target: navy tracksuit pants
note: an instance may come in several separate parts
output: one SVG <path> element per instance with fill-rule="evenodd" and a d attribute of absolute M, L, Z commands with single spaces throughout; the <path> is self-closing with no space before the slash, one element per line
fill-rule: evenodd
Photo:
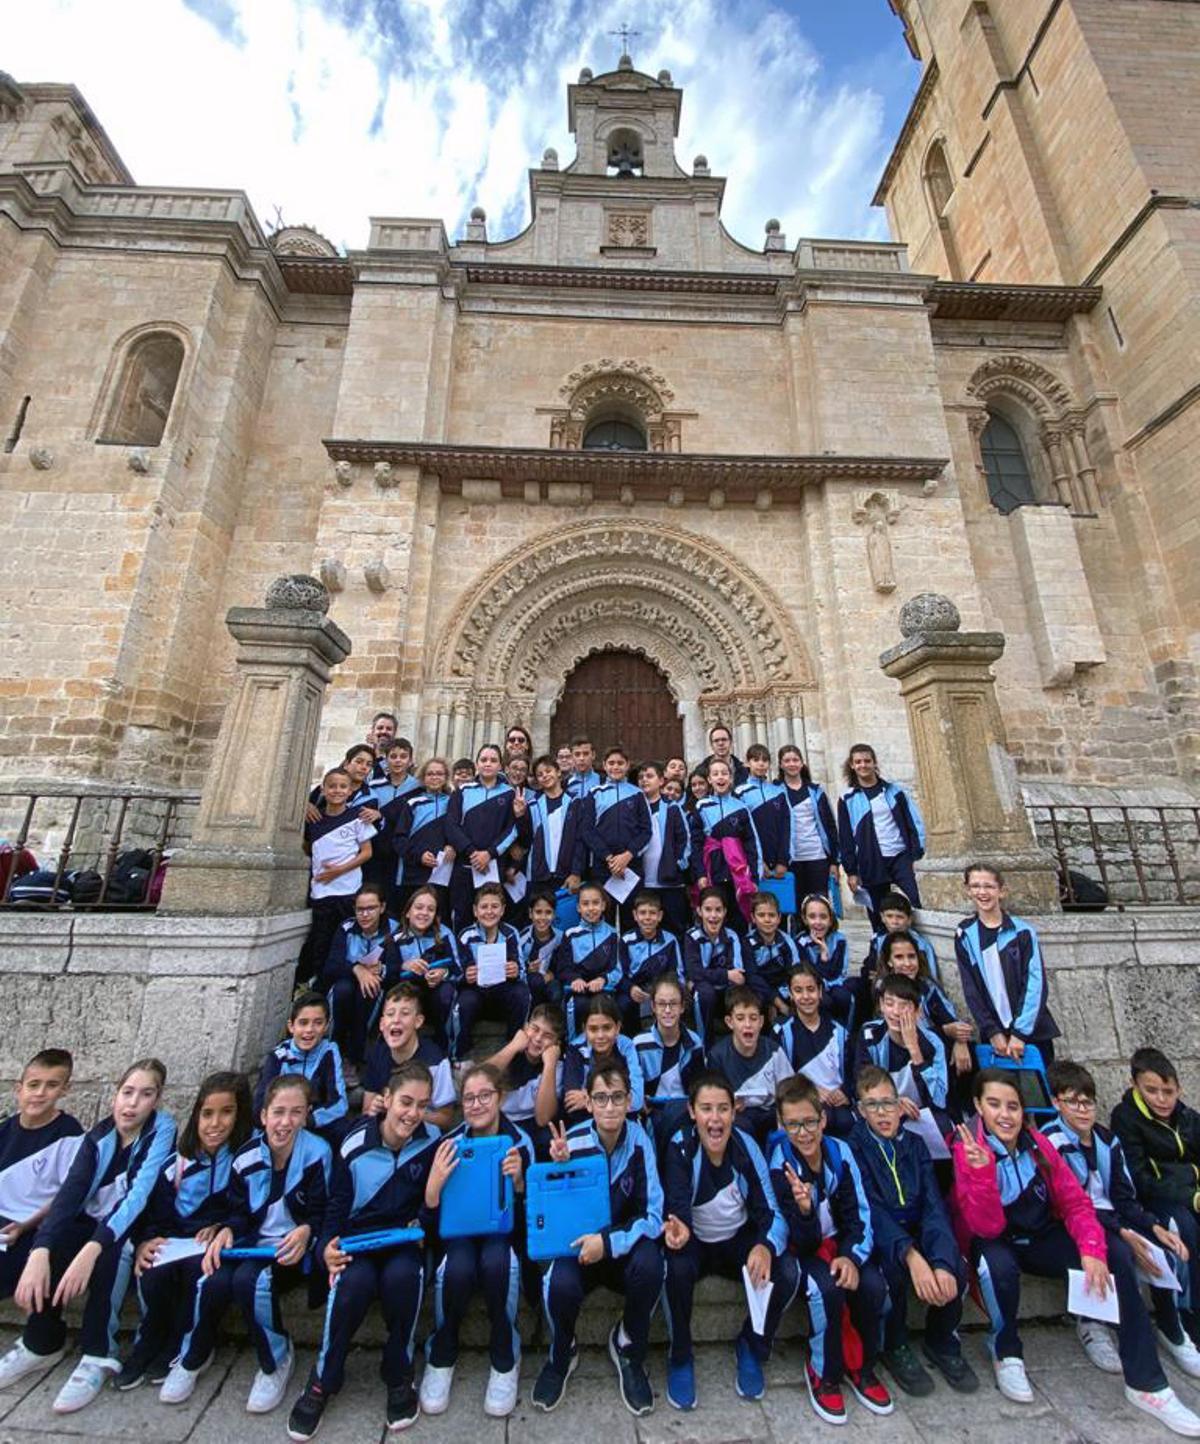
<path fill-rule="evenodd" d="M 704 1242 L 693 1235 L 681 1250 L 666 1249 L 666 1271 L 665 1296 L 670 1344 L 670 1363 L 677 1364 L 687 1362 L 693 1355 L 691 1324 L 694 1292 L 697 1281 L 709 1273 L 738 1281 L 756 1237 L 752 1228 L 745 1226 L 727 1240 Z M 773 1259 L 770 1278 L 773 1285 L 762 1336 L 753 1332 L 748 1313 L 742 1325 L 741 1337 L 747 1341 L 758 1358 L 765 1361 L 769 1357 L 777 1329 L 784 1313 L 796 1297 L 799 1288 L 800 1270 L 796 1256 L 787 1253 Z"/>
<path fill-rule="evenodd" d="M 568 1372 L 577 1319 L 584 1297 L 598 1287 L 605 1286 L 624 1295 L 623 1325 L 629 1340 L 628 1355 L 635 1363 L 644 1364 L 647 1352 L 650 1320 L 662 1289 L 664 1276 L 664 1259 L 659 1241 L 640 1238 L 627 1255 L 583 1266 L 573 1257 L 554 1259 L 543 1277 L 543 1304 L 550 1331 L 549 1361 L 564 1378 Z"/>
<path fill-rule="evenodd" d="M 489 1356 L 492 1369 L 506 1373 L 515 1367 L 521 1350 L 517 1322 L 521 1280 L 520 1262 L 508 1235 L 486 1237 L 449 1239 L 435 1274 L 435 1329 L 427 1344 L 428 1362 L 438 1367 L 449 1367 L 458 1360 L 459 1331 L 472 1297 L 477 1289 L 483 1294 L 489 1320 Z"/>
<path fill-rule="evenodd" d="M 326 1308 L 323 1338 L 312 1376 L 327 1394 L 339 1392 L 344 1381 L 345 1362 L 352 1341 L 374 1299 L 379 1299 L 387 1328 L 387 1339 L 382 1353 L 380 1369 L 382 1380 L 389 1388 L 412 1383 L 414 1370 L 413 1355 L 415 1330 L 424 1292 L 424 1256 L 421 1248 L 411 1243 L 389 1251 L 358 1253 L 332 1284 Z"/>

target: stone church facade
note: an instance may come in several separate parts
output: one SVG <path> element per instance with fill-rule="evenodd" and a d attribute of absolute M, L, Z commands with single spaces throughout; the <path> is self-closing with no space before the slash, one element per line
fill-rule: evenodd
<path fill-rule="evenodd" d="M 396 710 L 419 755 L 461 755 L 520 720 L 543 746 L 576 717 L 594 659 L 608 657 L 607 687 L 663 704 L 693 760 L 716 718 L 732 722 L 737 743 L 798 741 L 828 779 L 852 740 L 870 739 L 895 775 L 914 772 L 904 706 L 878 665 L 904 598 L 931 589 L 953 598 L 967 627 L 1004 631 L 1009 647 L 995 671 L 1008 743 L 1027 786 L 1192 789 L 1200 746 L 1197 440 L 1200 157 L 1196 150 L 1200 6 L 1153 0 L 892 0 L 924 75 L 878 190 L 896 242 L 789 240 L 769 221 L 759 247 L 735 239 L 721 223 L 722 178 L 674 153 L 683 94 L 667 72 L 583 72 L 566 97 L 577 154 L 565 164 L 550 150 L 530 172 L 532 222 L 517 237 L 492 237 L 479 210 L 452 244 L 438 218 L 374 217 L 367 247 L 346 256 L 305 226 L 266 234 L 241 192 L 137 187 L 82 97 L 71 86 L 0 81 L 0 638 L 0 772 L 193 786 L 202 783 L 233 678 L 226 610 L 257 601 L 280 573 L 316 573 L 333 593 L 332 617 L 354 642 L 324 707 L 321 759 L 360 739 L 375 710 Z"/>

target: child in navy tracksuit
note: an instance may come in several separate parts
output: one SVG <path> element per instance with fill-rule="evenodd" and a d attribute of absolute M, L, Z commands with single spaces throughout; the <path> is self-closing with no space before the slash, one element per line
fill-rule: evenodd
<path fill-rule="evenodd" d="M 460 933 L 471 925 L 473 914 L 474 895 L 480 882 L 494 864 L 498 875 L 506 854 L 518 838 L 514 810 L 515 791 L 500 774 L 502 761 L 499 749 L 490 743 L 479 748 L 476 759 L 477 777 L 457 789 L 452 796 L 446 818 L 446 837 L 455 854 L 450 887 L 453 926 Z"/>
<path fill-rule="evenodd" d="M 718 760 L 709 765 L 710 794 L 697 802 L 695 815 L 703 834 L 691 866 L 702 891 L 715 887 L 725 901 L 729 926 L 742 935 L 747 931 L 750 897 L 756 892 L 764 863 L 770 864 L 775 859 L 763 857 L 763 848 L 746 802 L 732 793 L 733 777 L 729 765 Z"/>
<path fill-rule="evenodd" d="M 875 1260 L 887 1281 L 891 1304 L 884 1321 L 884 1362 L 899 1386 L 912 1396 L 930 1394 L 934 1383 L 908 1344 L 907 1311 L 909 1284 L 926 1307 L 923 1355 L 957 1392 L 972 1393 L 979 1381 L 963 1357 L 957 1333 L 968 1276 L 926 1147 L 903 1129 L 899 1100 L 891 1076 L 870 1064 L 861 1071 L 858 1081 L 858 1117 L 850 1141 L 870 1205 L 875 1244 Z"/>
<path fill-rule="evenodd" d="M 446 763 L 441 759 L 433 759 L 421 770 L 421 787 L 383 808 L 383 816 L 393 830 L 392 835 L 396 852 L 396 869 L 392 879 L 394 895 L 406 903 L 414 888 L 426 885 L 439 856 L 448 847 L 447 828 L 449 806 L 452 795 L 447 786 Z M 448 889 L 440 890 L 439 903 L 448 916 Z"/>
<path fill-rule="evenodd" d="M 0 1123 L 0 1235 L 6 1246 L 0 1254 L 0 1298 L 9 1297 L 15 1289 L 33 1245 L 34 1236 L 68 1174 L 84 1132 L 77 1119 L 59 1108 L 69 1090 L 73 1066 L 72 1054 L 62 1049 L 43 1049 L 26 1064 L 14 1089 L 17 1110 Z"/>
<path fill-rule="evenodd" d="M 386 889 L 380 884 L 370 883 L 360 888 L 354 899 L 355 917 L 343 921 L 335 933 L 318 981 L 318 990 L 326 994 L 330 1012 L 330 1034 L 344 1060 L 357 1066 L 363 1061 L 368 1030 L 384 992 L 402 977 L 402 962 L 393 938 L 398 926 L 385 912 Z"/>
<path fill-rule="evenodd" d="M 967 867 L 963 879 L 976 910 L 975 917 L 962 920 L 955 933 L 955 950 L 960 979 L 967 1004 L 982 1037 L 1001 1055 L 1020 1061 L 1027 1043 L 1035 1044 L 1046 1064 L 1053 1059 L 1053 1041 L 1060 1031 L 1048 1007 L 1048 981 L 1037 933 L 1031 924 L 1004 912 L 1002 904 L 1007 891 L 1002 874 L 986 864 Z"/>
<path fill-rule="evenodd" d="M 789 1011 L 788 980 L 792 970 L 801 960 L 801 953 L 795 939 L 783 930 L 779 904 L 773 894 L 760 891 L 750 900 L 753 926 L 746 939 L 746 949 L 752 964 L 746 980 L 762 1003 L 768 1027 Z"/>
<path fill-rule="evenodd" d="M 897 932 L 907 932 L 915 941 L 927 965 L 929 975 L 936 983 L 941 981 L 940 966 L 933 944 L 913 926 L 913 906 L 903 894 L 891 891 L 881 899 L 878 910 L 882 929 L 873 932 L 868 954 L 864 960 L 862 970 L 864 977 L 874 972 L 877 967 L 879 954 L 888 936 Z"/>
<path fill-rule="evenodd" d="M 632 909 L 634 927 L 621 934 L 619 946 L 621 978 L 617 991 L 625 1032 L 632 1034 L 639 1030 L 643 1018 L 648 1011 L 652 983 L 663 973 L 673 974 L 682 982 L 685 975 L 678 937 L 662 928 L 664 913 L 658 896 L 650 892 L 640 892 L 633 898 Z"/>
<path fill-rule="evenodd" d="M 689 1121 L 669 1141 L 662 1161 L 665 1208 L 666 1281 L 664 1294 L 670 1341 L 668 1360 L 668 1399 L 675 1408 L 689 1410 L 697 1406 L 691 1323 L 695 1284 L 708 1272 L 739 1281 L 745 1268 L 756 1286 L 773 1285 L 761 1333 L 756 1331 L 748 1313 L 736 1341 L 736 1389 L 740 1397 L 757 1400 L 765 1391 L 762 1365 L 769 1357 L 779 1322 L 799 1290 L 799 1268 L 788 1248 L 788 1229 L 777 1203 L 765 1159 L 751 1135 L 735 1125 L 734 1091 L 724 1075 L 710 1071 L 698 1074 L 689 1088 Z"/>
<path fill-rule="evenodd" d="M 534 1386 L 533 1406 L 547 1411 L 560 1404 L 576 1362 L 575 1326 L 584 1296 L 598 1286 L 608 1286 L 624 1296 L 622 1320 L 609 1335 L 609 1353 L 616 1368 L 622 1400 L 634 1415 L 647 1413 L 653 1408 L 653 1395 L 645 1370 L 650 1320 L 664 1282 L 662 1193 L 652 1141 L 642 1127 L 627 1115 L 630 1102 L 630 1079 L 622 1060 L 613 1058 L 593 1068 L 587 1082 L 589 1120 L 555 1136 L 550 1157 L 556 1162 L 597 1155 L 607 1158 L 610 1183 L 611 1225 L 580 1237 L 577 1256 L 553 1259 L 543 1278 L 543 1300 L 550 1333 L 548 1358 Z"/>
<path fill-rule="evenodd" d="M 489 883 L 477 889 L 474 896 L 475 924 L 462 932 L 459 939 L 463 970 L 450 1025 L 451 1050 L 456 1060 L 465 1060 L 472 1046 L 475 1024 L 483 1016 L 504 1019 L 507 1037 L 512 1037 L 524 1023 L 530 1009 L 530 993 L 524 977 L 517 931 L 512 926 L 502 922 L 505 904 L 504 890 L 499 884 Z M 505 950 L 505 981 L 483 985 L 479 981 L 479 960 L 481 947 L 499 945 Z"/>
<path fill-rule="evenodd" d="M 657 762 L 647 762 L 639 770 L 638 783 L 646 799 L 652 826 L 649 842 L 641 856 L 641 875 L 644 888 L 658 895 L 669 931 L 681 937 L 690 925 L 691 915 L 687 892 L 692 856 L 692 828 L 681 805 L 663 796 L 664 777 L 662 768 Z"/>
<path fill-rule="evenodd" d="M 435 1276 L 435 1328 L 427 1343 L 427 1363 L 419 1392 L 422 1412 L 434 1415 L 445 1411 L 459 1348 L 459 1333 L 470 1299 L 477 1289 L 484 1295 L 490 1326 L 489 1346 L 490 1372 L 483 1411 L 490 1417 L 506 1417 L 516 1405 L 521 1346 L 516 1319 L 520 1292 L 521 1260 L 510 1232 L 478 1236 L 442 1238 Z M 469 1066 L 460 1081 L 464 1122 L 447 1134 L 437 1148 L 425 1188 L 424 1204 L 440 1229 L 440 1205 L 443 1189 L 457 1166 L 462 1148 L 473 1139 L 503 1134 L 511 1143 L 500 1166 L 516 1197 L 523 1195 L 525 1172 L 534 1161 L 533 1146 L 525 1131 L 501 1112 L 503 1082 L 499 1071 L 487 1063 Z"/>
<path fill-rule="evenodd" d="M 870 1260 L 875 1245 L 871 1214 L 857 1164 L 848 1144 L 824 1137 L 823 1109 L 817 1089 L 807 1078 L 796 1076 L 781 1084 L 777 1099 L 780 1129 L 771 1138 L 768 1152 L 771 1180 L 800 1266 L 811 1322 L 810 1355 L 805 1376 L 813 1409 L 826 1422 L 843 1424 L 846 1414 L 841 1382 L 846 1381 L 863 1407 L 880 1416 L 892 1413 L 894 1405 L 874 1369 L 880 1342 L 879 1322 L 888 1304 L 887 1283 Z M 847 1366 L 843 1335 L 843 1310 L 847 1310 L 863 1345 L 861 1366 Z"/>
<path fill-rule="evenodd" d="M 624 1065 L 630 1077 L 630 1112 L 640 1113 L 644 1103 L 644 1083 L 634 1041 L 621 1033 L 620 1012 L 613 995 L 602 994 L 596 1000 L 583 1025 L 583 1031 L 567 1048 L 563 1056 L 562 1083 L 563 1112 L 569 1126 L 585 1121 L 587 1116 L 587 1077 L 601 1064 L 616 1058 Z"/>
<path fill-rule="evenodd" d="M 422 992 L 422 1013 L 430 1024 L 440 1046 L 444 1049 L 449 1046 L 449 1024 L 462 975 L 462 962 L 456 938 L 451 930 L 443 921 L 442 889 L 421 883 L 409 894 L 404 913 L 404 928 L 393 939 L 400 961 L 400 973 L 396 981 L 410 981 Z"/>
<path fill-rule="evenodd" d="M 195 1296 L 191 1327 L 159 1395 L 164 1403 L 181 1404 L 191 1396 L 198 1376 L 213 1357 L 219 1324 L 230 1304 L 236 1301 L 247 1324 L 259 1366 L 246 1406 L 249 1413 L 267 1413 L 281 1403 L 295 1363 L 292 1342 L 282 1324 L 279 1300 L 281 1292 L 305 1279 L 310 1272 L 314 1242 L 321 1234 L 329 1196 L 331 1152 L 328 1142 L 304 1127 L 311 1107 L 311 1090 L 304 1077 L 285 1075 L 275 1078 L 267 1088 L 259 1116 L 261 1128 L 233 1157 L 225 1223 L 208 1246 Z M 224 1258 L 225 1250 L 237 1245 L 269 1248 L 269 1257 Z"/>
<path fill-rule="evenodd" d="M 1043 1129 L 1043 1136 L 1055 1147 L 1093 1203 L 1098 1218 L 1105 1230 L 1108 1247 L 1129 1248 L 1140 1268 L 1152 1278 L 1160 1277 L 1149 1254 L 1149 1244 L 1160 1246 L 1181 1287 L 1151 1287 L 1150 1294 L 1159 1340 L 1182 1370 L 1192 1377 L 1200 1377 L 1200 1351 L 1184 1327 L 1180 1312 L 1194 1309 L 1188 1269 L 1189 1251 L 1178 1227 L 1165 1226 L 1138 1198 L 1119 1137 L 1096 1121 L 1096 1084 L 1089 1070 L 1074 1062 L 1056 1061 L 1048 1069 L 1048 1079 L 1058 1116 Z M 1105 1326 L 1086 1319 L 1077 1327 L 1089 1355 L 1098 1365 L 1107 1353 L 1115 1353 Z M 1097 1337 L 1100 1341 L 1099 1357 L 1095 1354 Z"/>
<path fill-rule="evenodd" d="M 794 1072 L 803 1074 L 816 1086 L 824 1109 L 826 1132 L 837 1138 L 847 1138 L 855 1122 L 850 1099 L 851 1087 L 847 1077 L 848 1034 L 846 1029 L 824 1005 L 823 978 L 810 962 L 804 961 L 795 968 L 789 978 L 789 996 L 793 1013 L 776 1028 L 776 1036 Z"/>
<path fill-rule="evenodd" d="M 846 1026 L 848 1030 L 853 1030 L 858 1011 L 852 981 L 849 975 L 849 955 L 846 937 L 840 930 L 836 915 L 828 898 L 822 894 L 810 894 L 800 901 L 798 918 L 801 929 L 797 941 L 801 953 L 821 974 L 825 989 L 826 1004 Z M 871 1005 L 868 1001 L 865 1015 L 870 1017 Z"/>
<path fill-rule="evenodd" d="M 141 1316 L 131 1351 L 116 1381 L 118 1390 L 137 1388 L 143 1381 L 162 1384 L 178 1354 L 187 1329 L 205 1250 L 165 1262 L 157 1262 L 166 1247 L 183 1240 L 205 1246 L 211 1242 L 229 1215 L 229 1187 L 233 1158 L 251 1133 L 253 1116 L 250 1089 L 244 1074 L 217 1071 L 203 1080 L 175 1152 L 160 1171 L 138 1230 L 140 1238 L 135 1258 L 136 1287 Z"/>
<path fill-rule="evenodd" d="M 425 1246 L 418 1242 L 403 1242 L 376 1250 L 348 1255 L 341 1246 L 346 1237 L 427 1223 L 425 1189 L 440 1133 L 424 1120 L 430 1099 L 431 1081 L 428 1069 L 415 1059 L 393 1072 L 381 1114 L 360 1120 L 344 1137 L 335 1162 L 332 1194 L 316 1251 L 331 1280 L 321 1347 L 305 1388 L 288 1417 L 288 1434 L 292 1440 L 307 1440 L 316 1432 L 330 1397 L 342 1389 L 348 1350 L 372 1302 L 379 1299 L 388 1331 L 379 1369 L 387 1391 L 386 1420 L 389 1431 L 410 1426 L 420 1414 L 414 1383 L 413 1338 L 424 1292 Z"/>
<path fill-rule="evenodd" d="M 584 811 L 583 802 L 564 791 L 562 775 L 555 760 L 544 754 L 534 762 L 534 775 L 538 790 L 536 795 L 528 797 L 525 813 L 518 821 L 518 832 L 521 843 L 527 850 L 525 872 L 530 887 L 551 894 L 569 884 L 578 887 L 579 875 L 575 868 L 583 865 L 579 853 L 579 827 Z"/>
<path fill-rule="evenodd" d="M 727 987 L 745 984 L 751 965 L 744 939 L 726 925 L 727 912 L 724 894 L 717 888 L 706 888 L 701 892 L 697 909 L 699 924 L 688 932 L 683 947 L 685 973 L 694 996 L 698 1025 L 706 1039 L 712 1036 L 712 1022 L 717 1013 L 719 1001 Z"/>
<path fill-rule="evenodd" d="M 537 1006 L 561 1001 L 562 985 L 553 973 L 554 954 L 565 933 L 555 925 L 555 904 L 553 895 L 536 891 L 530 898 L 528 907 L 529 923 L 519 934 L 520 955 L 524 966 L 532 1004 Z"/>
<path fill-rule="evenodd" d="M 961 1081 L 975 1067 L 969 1043 L 974 1033 L 973 1024 L 960 1019 L 952 1002 L 936 981 L 929 975 L 926 958 L 914 936 L 906 931 L 888 933 L 881 946 L 874 990 L 877 996 L 887 976 L 894 974 L 908 977 L 916 984 L 920 996 L 919 1011 L 921 1021 L 940 1038 L 949 1055 L 949 1064 Z"/>
<path fill-rule="evenodd" d="M 719 1073 L 728 1081 L 737 1101 L 739 1125 L 762 1146 L 775 1121 L 775 1101 L 778 1085 L 793 1074 L 787 1056 L 773 1036 L 764 1033 L 764 1013 L 758 997 L 747 985 L 728 989 L 724 998 L 725 1021 L 729 1033 L 714 1044 L 708 1051 L 709 1068 Z"/>
<path fill-rule="evenodd" d="M 487 1061 L 504 1075 L 506 1087 L 500 1106 L 507 1118 L 521 1125 L 532 1141 L 538 1158 L 544 1161 L 548 1154 L 550 1138 L 549 1125 L 557 1118 L 562 1089 L 564 1016 L 558 1007 L 548 1004 L 534 1006 L 524 1027 Z"/>
<path fill-rule="evenodd" d="M 303 846 L 311 861 L 310 897 L 312 921 L 297 967 L 297 981 L 307 982 L 319 974 L 328 956 L 332 939 L 340 923 L 353 916 L 353 900 L 363 881 L 363 867 L 371 858 L 376 828 L 363 815 L 363 806 L 350 802 L 354 784 L 346 769 L 338 766 L 325 773 L 320 790 L 320 810 L 310 808 L 310 820 L 305 823 Z"/>
<path fill-rule="evenodd" d="M 589 883 L 580 888 L 578 895 L 580 924 L 567 929 L 553 955 L 552 970 L 562 987 L 568 1039 L 574 1039 L 581 1030 L 592 999 L 602 992 L 616 993 L 622 979 L 619 934 L 605 918 L 606 896 L 597 884 Z"/>
<path fill-rule="evenodd" d="M 917 805 L 906 789 L 879 776 L 874 748 L 866 744 L 855 744 L 851 749 L 844 770 L 849 786 L 838 801 L 839 856 L 852 892 L 863 886 L 872 899 L 870 914 L 873 927 L 880 929 L 878 910 L 881 899 L 895 887 L 904 893 L 915 907 L 921 907 L 914 865 L 924 854 L 925 837 L 924 824 Z"/>
<path fill-rule="evenodd" d="M 53 1402 L 55 1413 L 74 1412 L 92 1401 L 104 1385 L 106 1373 L 119 1371 L 116 1336 L 117 1319 L 131 1277 L 134 1248 L 130 1237 L 147 1204 L 158 1175 L 175 1144 L 174 1119 L 158 1110 L 167 1070 L 157 1059 L 145 1059 L 127 1069 L 118 1082 L 110 1115 L 83 1135 L 65 1180 L 34 1236 L 33 1244 L 14 1294 L 18 1305 L 29 1312 L 21 1339 L 0 1363 L 0 1387 L 63 1357 L 66 1331 L 61 1309 L 87 1291 L 79 1342 L 84 1356 Z"/>
<path fill-rule="evenodd" d="M 451 1126 L 456 1100 L 452 1070 L 446 1054 L 434 1040 L 420 1035 L 424 1023 L 423 994 L 413 982 L 402 982 L 389 991 L 381 1011 L 379 1036 L 370 1049 L 363 1072 L 362 1114 L 367 1117 L 383 1112 L 389 1079 L 397 1068 L 415 1059 L 428 1067 L 432 1081 L 432 1095 L 426 1115 L 427 1121 L 439 1128 Z"/>
<path fill-rule="evenodd" d="M 788 743 L 778 753 L 781 786 L 772 803 L 774 818 L 770 822 L 764 816 L 763 825 L 769 830 L 773 822 L 776 833 L 775 851 L 778 864 L 784 864 L 794 877 L 797 901 L 810 894 L 830 895 L 835 884 L 839 856 L 837 827 L 828 797 L 823 788 L 813 781 L 800 750 Z"/>
<path fill-rule="evenodd" d="M 267 1087 L 278 1076 L 300 1075 L 309 1084 L 313 1104 L 312 1127 L 324 1136 L 335 1139 L 344 1131 L 349 1105 L 340 1052 L 337 1045 L 324 1036 L 329 1020 L 327 999 L 319 993 L 305 992 L 297 995 L 290 1004 L 288 1026 L 289 1038 L 275 1047 L 264 1060 L 254 1095 L 255 1114 L 264 1108 Z"/>
<path fill-rule="evenodd" d="M 688 1120 L 687 1097 L 692 1078 L 706 1066 L 704 1045 L 700 1036 L 689 1029 L 684 1022 L 687 999 L 685 986 L 669 973 L 661 973 L 651 986 L 652 1025 L 633 1040 L 642 1077 L 651 1128 L 660 1152 L 667 1140 Z"/>
<path fill-rule="evenodd" d="M 895 1083 L 905 1121 L 916 1120 L 922 1111 L 929 1110 L 943 1138 L 949 1133 L 951 1121 L 948 1114 L 948 1075 L 944 1048 L 938 1036 L 919 1022 L 920 993 L 914 981 L 896 973 L 885 977 L 880 994 L 881 1016 L 864 1025 L 857 1035 L 851 1062 L 852 1081 L 863 1067 L 870 1063 L 888 1073 Z"/>
<path fill-rule="evenodd" d="M 640 871 L 640 857 L 651 838 L 652 826 L 647 802 L 640 788 L 627 780 L 629 762 L 621 748 L 611 748 L 605 753 L 604 764 L 607 781 L 590 792 L 583 801 L 579 837 L 586 854 L 590 878 L 603 884 L 612 876 L 622 876 L 626 870 Z"/>

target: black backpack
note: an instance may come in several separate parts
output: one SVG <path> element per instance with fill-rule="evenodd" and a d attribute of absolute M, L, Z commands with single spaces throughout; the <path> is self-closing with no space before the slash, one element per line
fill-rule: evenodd
<path fill-rule="evenodd" d="M 155 865 L 153 854 L 145 849 L 130 849 L 117 856 L 110 876 L 105 894 L 105 902 L 112 904 L 136 905 L 144 902 Z"/>
<path fill-rule="evenodd" d="M 77 869 L 66 873 L 62 881 L 69 891 L 71 902 L 77 906 L 94 904 L 99 900 L 103 883 L 103 879 L 98 871 L 87 869 Z"/>
<path fill-rule="evenodd" d="M 9 893 L 8 903 L 20 907 L 57 907 L 65 905 L 72 900 L 66 877 L 58 879 L 59 886 L 55 887 L 57 873 L 55 869 L 37 869 L 14 882 Z"/>

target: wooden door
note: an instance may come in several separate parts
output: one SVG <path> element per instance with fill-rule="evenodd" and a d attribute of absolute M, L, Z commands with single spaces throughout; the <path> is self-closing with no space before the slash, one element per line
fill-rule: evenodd
<path fill-rule="evenodd" d="M 646 658 L 626 651 L 607 651 L 589 656 L 571 672 L 551 724 L 552 751 L 579 736 L 587 736 L 596 746 L 598 770 L 606 747 L 619 744 L 628 751 L 631 761 L 665 760 L 668 755 L 683 754 L 683 726 L 664 675 Z"/>

